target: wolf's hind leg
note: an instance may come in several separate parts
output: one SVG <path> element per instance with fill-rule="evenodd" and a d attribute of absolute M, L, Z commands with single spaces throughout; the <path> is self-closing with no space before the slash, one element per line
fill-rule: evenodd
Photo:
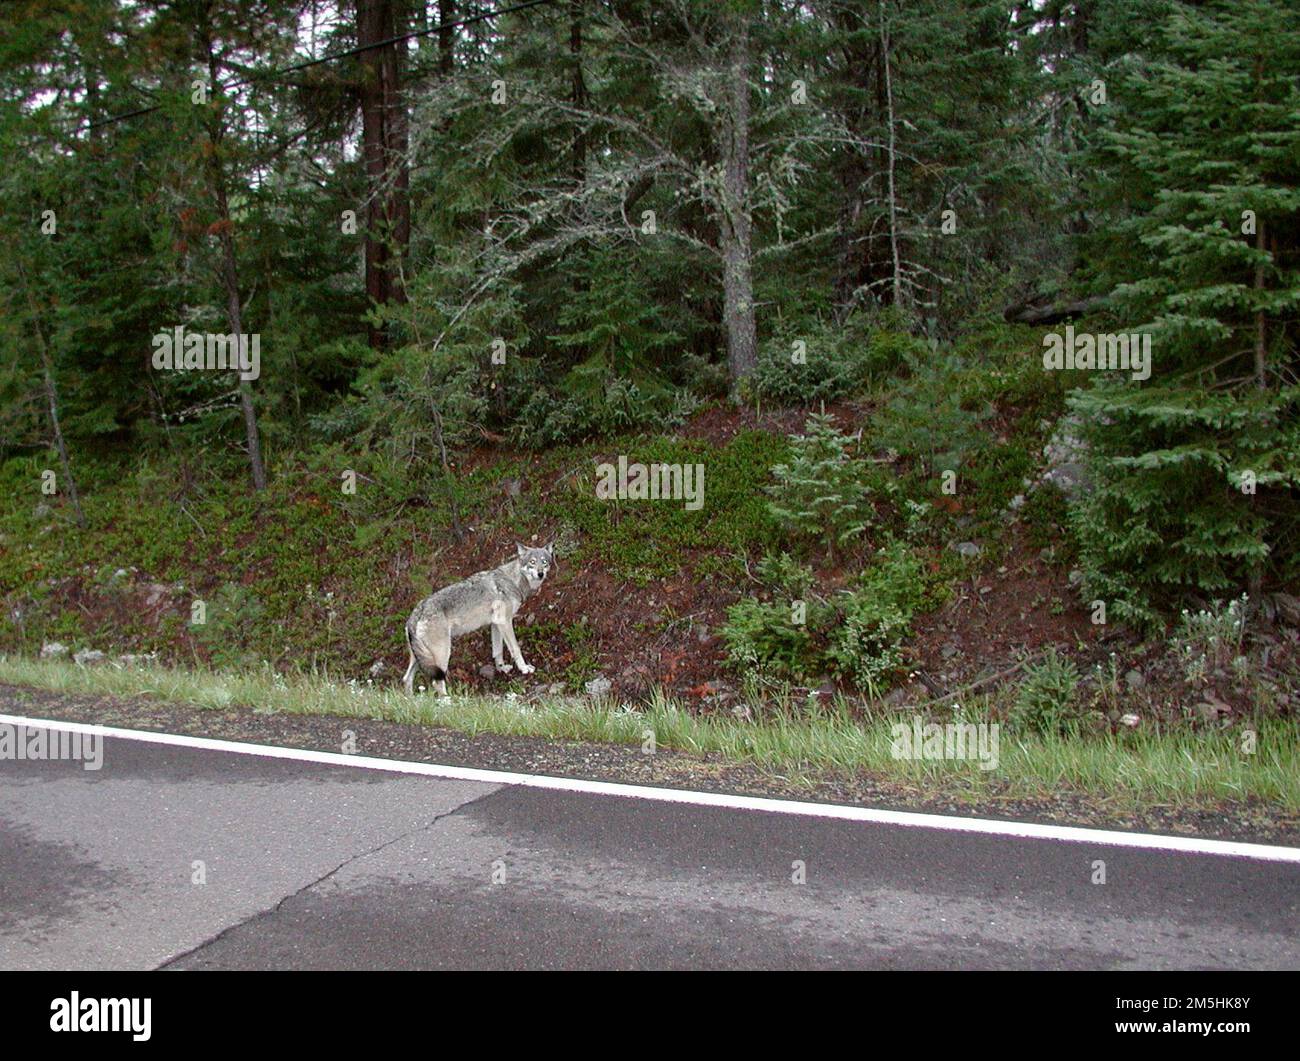
<path fill-rule="evenodd" d="M 450 629 L 445 625 L 431 634 L 429 647 L 433 665 L 429 669 L 438 696 L 447 697 L 446 679 L 451 647 Z"/>
<path fill-rule="evenodd" d="M 446 621 L 436 619 L 419 621 L 415 627 L 415 635 L 411 643 L 411 648 L 421 669 L 428 673 L 439 696 L 446 696 L 446 679 L 451 647 L 451 629 Z"/>
<path fill-rule="evenodd" d="M 408 666 L 403 677 L 403 687 L 408 695 L 414 695 L 414 679 L 418 666 L 414 652 L 408 648 Z"/>

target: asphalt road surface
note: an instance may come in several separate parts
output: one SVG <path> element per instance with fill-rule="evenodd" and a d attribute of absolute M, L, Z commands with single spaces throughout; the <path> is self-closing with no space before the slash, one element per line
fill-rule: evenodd
<path fill-rule="evenodd" d="M 1300 968 L 1300 864 L 968 833 L 438 778 L 109 739 L 98 772 L 73 762 L 0 760 L 0 969 L 676 968 L 1264 968 Z"/>

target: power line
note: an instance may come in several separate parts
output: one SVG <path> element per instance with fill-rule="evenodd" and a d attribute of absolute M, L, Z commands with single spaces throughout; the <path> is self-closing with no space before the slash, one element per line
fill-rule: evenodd
<path fill-rule="evenodd" d="M 387 46 L 434 34 L 443 30 L 466 26 L 530 8 L 555 2 L 555 0 L 527 0 L 513 6 L 449 21 L 430 28 L 414 31 L 362 46 L 266 72 L 254 74 L 219 87 L 222 94 L 260 80 L 273 80 L 283 75 Z M 101 127 L 154 112 L 162 108 L 160 103 L 89 123 L 88 129 Z"/>

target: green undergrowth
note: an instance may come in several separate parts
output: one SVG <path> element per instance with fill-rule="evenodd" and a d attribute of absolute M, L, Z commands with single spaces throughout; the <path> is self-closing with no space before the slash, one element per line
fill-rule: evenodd
<path fill-rule="evenodd" d="M 905 759 L 894 756 L 895 726 L 911 727 L 912 716 L 885 712 L 864 716 L 843 702 L 791 711 L 789 706 L 754 702 L 746 719 L 733 714 L 699 716 L 662 693 L 635 704 L 575 697 L 408 697 L 394 688 L 335 682 L 319 674 L 285 675 L 263 667 L 237 671 L 188 670 L 159 667 L 83 667 L 64 661 L 43 661 L 0 655 L 0 683 L 69 693 L 136 697 L 201 710 L 251 709 L 257 713 L 369 718 L 447 727 L 470 734 L 487 733 L 612 743 L 719 756 L 810 786 L 830 776 L 867 776 L 960 800 L 1043 798 L 1064 794 L 1093 797 L 1115 811 L 1156 805 L 1192 808 L 1253 801 L 1289 815 L 1300 811 L 1300 749 L 1286 724 L 1261 720 L 1253 752 L 1245 755 L 1236 733 L 1153 730 L 1082 736 L 1054 732 L 1001 736 L 996 769 L 982 769 L 978 761 Z M 962 720 L 978 719 L 993 707 L 987 697 L 968 702 Z"/>

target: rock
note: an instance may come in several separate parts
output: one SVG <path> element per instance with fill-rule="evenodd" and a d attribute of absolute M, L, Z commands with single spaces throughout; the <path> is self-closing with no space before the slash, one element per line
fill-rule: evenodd
<path fill-rule="evenodd" d="M 1089 492 L 1091 488 L 1083 463 L 1087 450 L 1087 444 L 1080 438 L 1079 431 L 1082 421 L 1078 416 L 1067 416 L 1058 421 L 1056 428 L 1043 451 L 1047 466 L 1042 478 L 1042 482 L 1050 482 L 1068 496 Z"/>
<path fill-rule="evenodd" d="M 76 652 L 73 657 L 74 662 L 79 665 L 92 666 L 102 663 L 107 658 L 102 651 L 90 649 L 84 649 Z"/>
<path fill-rule="evenodd" d="M 975 543 L 967 541 L 956 544 L 952 547 L 957 553 L 965 558 L 973 558 L 978 556 L 982 551 L 980 546 Z"/>
<path fill-rule="evenodd" d="M 1137 727 L 1140 723 L 1141 719 L 1137 714 L 1129 713 L 1121 716 L 1120 723 L 1128 727 L 1133 728 Z"/>
<path fill-rule="evenodd" d="M 598 676 L 585 684 L 585 691 L 592 696 L 603 696 L 608 694 L 612 689 L 612 682 L 603 676 Z"/>
<path fill-rule="evenodd" d="M 147 594 L 144 602 L 146 607 L 154 607 L 160 603 L 163 599 L 170 595 L 171 590 L 169 586 L 165 584 L 153 582 L 146 585 Z"/>
<path fill-rule="evenodd" d="M 1293 627 L 1300 627 L 1300 598 L 1283 592 L 1274 592 L 1270 598 L 1274 612 L 1281 621 Z"/>
<path fill-rule="evenodd" d="M 157 660 L 157 652 L 145 654 L 123 654 L 116 657 L 114 661 L 117 665 L 125 667 L 138 666 L 142 666 L 150 664 Z"/>
<path fill-rule="evenodd" d="M 564 683 L 560 682 L 556 682 L 548 685 L 545 691 L 546 695 L 554 697 L 562 696 L 566 691 L 566 687 Z"/>
<path fill-rule="evenodd" d="M 495 677 L 497 670 L 494 664 L 490 663 L 485 663 L 478 668 L 478 673 L 480 677 L 487 678 Z"/>
<path fill-rule="evenodd" d="M 1130 669 L 1125 675 L 1125 681 L 1130 689 L 1137 689 L 1142 687 L 1145 683 L 1145 678 L 1139 670 L 1135 669 Z"/>
<path fill-rule="evenodd" d="M 1010 500 L 1008 508 L 1012 511 L 1017 511 L 1024 506 L 1026 499 L 1024 494 L 1017 494 Z"/>
<path fill-rule="evenodd" d="M 384 660 L 377 660 L 370 666 L 369 673 L 372 678 L 378 678 L 387 672 L 387 666 Z"/>
<path fill-rule="evenodd" d="M 883 703 L 887 706 L 893 708 L 900 707 L 908 700 L 908 692 L 906 688 L 900 686 L 890 691 L 883 699 Z"/>
<path fill-rule="evenodd" d="M 699 696 L 704 702 L 717 705 L 736 698 L 738 694 L 734 686 L 720 680 L 709 680 L 689 690 L 691 695 Z"/>
<path fill-rule="evenodd" d="M 956 644 L 948 643 L 941 647 L 941 657 L 945 660 L 950 659 L 960 654 L 960 650 Z"/>
<path fill-rule="evenodd" d="M 43 644 L 40 653 L 40 658 L 59 658 L 67 655 L 69 649 L 65 645 L 56 641 Z"/>
<path fill-rule="evenodd" d="M 1074 569 L 1069 572 L 1068 581 L 1071 586 L 1077 586 L 1081 584 L 1083 580 L 1083 574 L 1081 570 L 1077 569 Z"/>

